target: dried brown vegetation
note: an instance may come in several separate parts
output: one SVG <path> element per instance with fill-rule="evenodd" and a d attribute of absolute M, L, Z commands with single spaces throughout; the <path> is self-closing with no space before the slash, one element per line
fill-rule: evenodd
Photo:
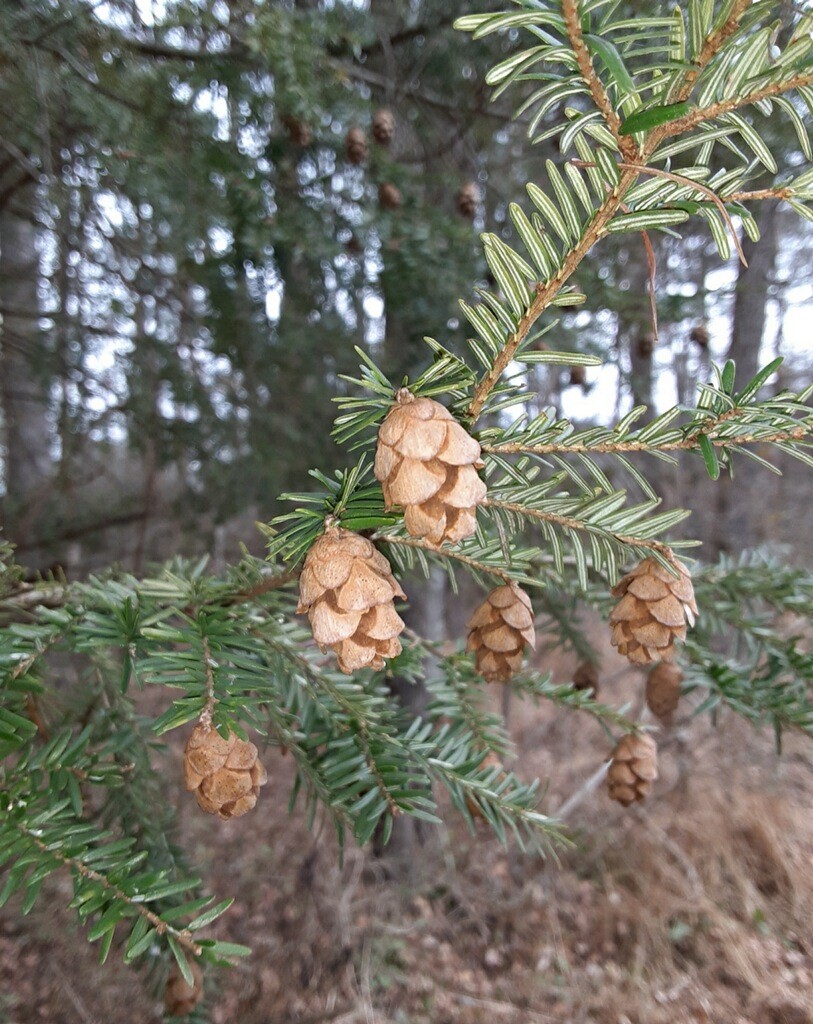
<path fill-rule="evenodd" d="M 757 736 L 739 721 L 724 719 L 719 729 L 680 717 L 659 739 L 661 776 L 645 806 L 624 811 L 597 786 L 569 816 L 577 844 L 558 867 L 500 847 L 481 823 L 472 832 L 450 811 L 448 827 L 426 845 L 412 891 L 393 883 L 371 852 L 350 849 L 341 868 L 328 824 L 308 834 L 301 813 L 288 818 L 284 804 L 293 766 L 271 749 L 261 755 L 275 778 L 276 801 L 266 793 L 261 812 L 214 829 L 176 786 L 185 842 L 195 849 L 213 891 L 238 898 L 217 929 L 220 937 L 250 944 L 255 953 L 245 964 L 208 982 L 207 998 L 214 1022 L 249 1024 L 312 1022 L 438 1024 L 566 1022 L 576 1024 L 802 1024 L 813 1021 L 813 841 L 811 761 L 806 742 L 789 737 L 784 755 L 777 759 L 769 735 Z M 161 988 L 150 995 L 139 976 L 113 962 L 101 974 L 92 950 L 70 936 L 54 947 L 52 912 L 41 909 L 28 918 L 6 913 L 0 923 L 0 1020 L 15 1024 L 161 1020 Z M 549 775 L 553 781 L 543 806 L 553 811 L 588 778 L 607 752 L 605 735 L 590 719 L 524 707 L 514 730 L 519 773 Z M 632 668 L 618 679 L 622 659 L 608 651 L 603 668 L 607 701 L 641 700 L 644 675 Z M 179 776 L 182 751 L 173 747 L 171 777 Z M 565 681 L 575 666 L 563 661 L 556 675 Z"/>

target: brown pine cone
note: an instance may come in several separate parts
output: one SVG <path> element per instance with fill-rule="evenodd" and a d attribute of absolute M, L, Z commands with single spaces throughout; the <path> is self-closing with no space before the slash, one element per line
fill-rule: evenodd
<path fill-rule="evenodd" d="M 403 201 L 401 192 L 396 186 L 390 183 L 382 183 L 379 187 L 378 192 L 379 202 L 383 209 L 392 211 L 401 207 Z"/>
<path fill-rule="evenodd" d="M 313 140 L 313 133 L 311 127 L 306 123 L 291 115 L 285 115 L 282 119 L 283 124 L 287 130 L 290 142 L 294 145 L 303 148 L 310 146 Z"/>
<path fill-rule="evenodd" d="M 697 324 L 690 332 L 690 339 L 696 343 L 699 347 L 704 349 L 708 347 L 710 339 L 709 330 L 702 324 Z"/>
<path fill-rule="evenodd" d="M 687 627 L 693 625 L 697 614 L 691 575 L 684 565 L 675 559 L 670 559 L 679 575 L 673 575 L 651 556 L 645 559 L 612 589 L 612 595 L 621 598 L 609 617 L 609 623 L 612 628 L 612 644 L 633 663 L 646 664 L 661 660 L 671 660 L 674 656 L 675 639 L 685 640 Z"/>
<path fill-rule="evenodd" d="M 639 734 L 629 733 L 622 738 L 613 751 L 611 764 L 608 771 L 608 779 L 609 797 L 627 807 L 633 803 L 642 801 L 652 792 L 654 780 L 658 778 L 657 763 L 657 745 L 649 734 Z"/>
<path fill-rule="evenodd" d="M 329 527 L 308 552 L 300 579 L 300 597 L 297 613 L 308 613 L 315 641 L 323 648 L 330 647 L 336 652 L 340 670 L 347 673 L 367 667 L 379 670 L 384 667 L 384 659 L 396 657 L 403 650 L 398 638 L 405 624 L 394 608 L 394 598 L 406 596 L 393 576 L 389 563 L 368 539 L 342 528 Z"/>
<path fill-rule="evenodd" d="M 501 681 L 506 683 L 520 668 L 526 643 L 535 648 L 534 618 L 530 597 L 518 586 L 512 582 L 494 589 L 476 610 L 468 623 L 469 632 L 467 650 L 474 651 L 477 671 L 489 682 Z"/>
<path fill-rule="evenodd" d="M 572 682 L 574 689 L 587 692 L 593 699 L 597 698 L 599 690 L 599 675 L 596 666 L 589 662 L 582 662 L 578 666 L 573 674 Z"/>
<path fill-rule="evenodd" d="M 381 482 L 387 508 L 399 505 L 403 507 L 406 530 L 414 537 L 422 537 L 437 548 L 445 542 L 457 543 L 472 535 L 476 529 L 476 507 L 486 499 L 486 487 L 476 471 L 484 466 L 480 458 L 480 446 L 441 404 L 429 398 L 416 398 L 403 387 L 397 394 L 397 403 L 386 416 L 380 428 L 374 468 L 376 477 Z"/>
<path fill-rule="evenodd" d="M 256 805 L 260 788 L 267 780 L 267 773 L 258 759 L 258 751 L 253 743 L 239 739 L 233 732 L 224 740 L 211 725 L 197 724 L 187 742 L 184 755 L 184 780 L 186 790 L 194 791 L 199 806 L 208 813 L 217 814 L 224 820 L 244 815 Z"/>
<path fill-rule="evenodd" d="M 457 208 L 460 215 L 470 220 L 474 218 L 477 212 L 477 208 L 480 201 L 480 192 L 478 186 L 473 182 L 467 182 L 462 185 L 457 195 Z"/>
<path fill-rule="evenodd" d="M 348 162 L 358 165 L 362 164 L 366 161 L 368 154 L 368 148 L 366 136 L 362 129 L 358 127 L 351 127 L 345 138 L 345 151 Z"/>
<path fill-rule="evenodd" d="M 177 964 L 173 964 L 166 986 L 164 996 L 164 1006 L 166 1015 L 178 1017 L 188 1015 L 198 1006 L 203 994 L 203 972 L 195 961 L 189 961 L 190 970 L 194 980 L 194 984 L 190 985 L 183 976 Z"/>
<path fill-rule="evenodd" d="M 661 720 L 668 721 L 678 706 L 682 691 L 683 674 L 678 666 L 665 662 L 660 662 L 652 668 L 647 679 L 645 692 L 647 705 L 652 713 Z"/>
<path fill-rule="evenodd" d="M 383 146 L 388 146 L 394 137 L 395 129 L 395 118 L 389 109 L 381 108 L 374 115 L 372 123 L 372 133 L 376 142 Z"/>

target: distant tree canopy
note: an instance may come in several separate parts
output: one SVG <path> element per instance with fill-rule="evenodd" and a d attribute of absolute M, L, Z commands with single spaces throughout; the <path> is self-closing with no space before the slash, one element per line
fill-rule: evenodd
<path fill-rule="evenodd" d="M 517 30 L 468 42 L 451 24 L 470 5 L 423 0 L 419 3 L 169 3 L 149 17 L 139 4 L 40 1 L 4 3 L 0 16 L 0 100 L 6 113 L 0 137 L 0 208 L 5 225 L 0 308 L 5 318 L 3 414 L 6 436 L 6 523 L 17 540 L 70 536 L 82 483 L 104 478 L 107 448 L 127 442 L 143 467 L 144 483 L 118 500 L 117 516 L 149 504 L 150 479 L 162 467 L 172 467 L 186 505 L 221 518 L 247 508 L 270 515 L 280 491 L 297 483 L 312 464 L 341 464 L 330 438 L 331 402 L 361 345 L 394 379 L 419 368 L 427 333 L 459 352 L 467 329 L 456 302 L 490 274 L 476 247 L 476 230 L 485 225 L 510 238 L 508 206 L 522 182 L 557 151 L 555 107 L 527 107 L 512 125 L 506 99 L 487 103 L 487 68 L 516 45 Z M 680 247 L 665 235 L 654 237 L 651 255 L 639 237 L 616 236 L 578 272 L 589 303 L 576 315 L 564 314 L 555 347 L 596 351 L 619 366 L 618 386 L 644 402 L 652 399 L 652 358 L 641 354 L 641 339 L 653 330 L 646 291 L 650 256 L 657 258 L 661 324 L 684 398 L 707 356 L 687 335 L 710 312 L 704 280 L 710 266 L 708 235 L 694 226 Z M 778 118 L 768 125 L 770 149 L 789 166 L 802 157 L 792 122 Z M 758 298 L 740 316 L 752 329 L 742 346 L 755 369 L 766 313 Z M 541 405 L 558 399 L 568 371 L 534 368 Z M 374 117 L 382 109 L 394 118 L 393 139 L 376 141 Z M 765 281 L 772 279 L 776 244 L 770 231 L 764 243 Z M 347 148 L 348 131 L 365 136 L 356 157 Z M 12 526 L 35 507 L 38 526 Z M 112 512 L 104 497 L 95 512 L 102 520 Z M 533 150 L 522 145 L 527 131 L 537 140 Z M 533 82 L 519 87 L 532 99 Z"/>

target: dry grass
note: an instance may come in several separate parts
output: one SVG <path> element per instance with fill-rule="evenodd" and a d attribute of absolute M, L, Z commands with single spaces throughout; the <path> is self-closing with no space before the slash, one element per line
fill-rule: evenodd
<path fill-rule="evenodd" d="M 328 827 L 308 834 L 301 817 L 285 812 L 292 765 L 271 751 L 266 756 L 272 778 L 254 815 L 225 825 L 204 817 L 177 787 L 169 796 L 181 805 L 183 832 L 213 890 L 239 900 L 219 925 L 219 935 L 252 945 L 254 957 L 211 984 L 209 999 L 215 1024 L 307 1024 L 333 1020 L 345 1024 L 533 1024 L 552 1021 L 605 1024 L 809 1024 L 813 1019 L 813 787 L 809 741 L 789 738 L 783 759 L 776 759 L 770 740 L 732 719 L 714 731 L 706 721 L 680 725 L 662 739 L 662 775 L 652 804 L 628 813 L 608 801 L 602 788 L 586 796 L 571 818 L 577 845 L 558 867 L 501 847 L 481 828 L 474 834 L 454 819 L 422 848 L 410 891 L 385 878 L 382 865 L 365 851 L 350 850 L 342 867 Z M 50 908 L 19 922 L 11 911 L 0 923 L 0 1020 L 15 1024 L 124 1023 L 160 1020 L 160 1004 L 139 976 L 118 966 L 101 971 L 72 929 L 56 929 Z M 516 718 L 517 771 L 551 777 L 544 809 L 554 809 L 587 779 L 609 750 L 608 739 L 596 724 L 541 707 Z M 603 695 L 614 702 L 639 699 L 640 679 L 624 673 Z M 604 676 L 617 676 L 621 665 L 608 654 Z M 179 776 L 179 752 L 173 749 L 168 777 Z"/>

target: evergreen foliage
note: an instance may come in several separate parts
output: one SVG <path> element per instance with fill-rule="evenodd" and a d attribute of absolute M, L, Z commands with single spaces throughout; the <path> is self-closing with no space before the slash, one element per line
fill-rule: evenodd
<path fill-rule="evenodd" d="M 204 936 L 228 904 L 207 895 L 171 838 L 171 804 L 180 787 L 157 775 L 153 756 L 162 736 L 211 712 L 220 735 L 262 737 L 271 781 L 260 800 L 281 799 L 274 781 L 272 748 L 289 753 L 298 769 L 289 801 L 332 821 L 340 841 L 388 840 L 397 815 L 437 822 L 440 789 L 471 825 L 474 806 L 499 838 L 548 853 L 565 839 L 558 823 L 538 810 L 539 786 L 483 763 L 488 751 L 504 756 L 510 744 L 501 720 L 486 709 L 484 688 L 462 648 L 450 655 L 412 632 L 386 672 L 343 675 L 316 649 L 294 611 L 295 571 L 328 519 L 372 538 L 400 573 L 441 565 L 453 581 L 464 572 L 489 585 L 510 579 L 530 588 L 539 613 L 562 625 L 560 643 L 585 647 L 571 621 L 577 602 L 609 611 L 609 590 L 626 566 L 651 555 L 668 567 L 670 551 L 692 544 L 667 538 L 688 512 L 662 508 L 641 455 L 670 460 L 683 450 L 701 458 L 713 480 L 747 458 L 766 465 L 777 451 L 811 465 L 813 388 L 768 394 L 775 362 L 750 380 L 736 381 L 733 363 L 715 369 L 691 408 L 674 407 L 649 422 L 639 406 L 613 426 L 579 429 L 549 410 L 532 414 L 529 371 L 535 364 L 590 365 L 596 356 L 538 347 L 557 322 L 550 313 L 584 301 L 573 277 L 592 248 L 613 235 L 667 232 L 697 216 L 705 221 L 723 259 L 740 245 L 734 220 L 754 234 L 753 203 L 780 198 L 809 220 L 813 169 L 779 165 L 768 140 L 767 118 L 788 119 L 810 161 L 806 116 L 813 107 L 813 15 L 797 11 L 788 25 L 771 2 L 688 0 L 668 16 L 628 18 L 615 0 L 520 1 L 507 11 L 464 15 L 457 26 L 479 39 L 495 32 L 519 32 L 519 44 L 486 75 L 498 95 L 511 98 L 533 144 L 556 136 L 562 156 L 527 186 L 528 202 L 509 207 L 516 243 L 486 232 L 481 243 L 494 285 L 460 307 L 473 332 L 466 350 L 427 339 L 423 363 L 414 355 L 390 377 L 363 350 L 360 377 L 342 376 L 334 440 L 348 449 L 349 469 L 333 474 L 314 471 L 318 490 L 284 496 L 295 506 L 268 525 L 269 560 L 249 558 L 223 576 L 210 575 L 204 562 L 174 562 L 147 580 L 115 572 L 70 585 L 60 579 L 24 584 L 7 548 L 0 553 L 0 854 L 6 873 L 0 903 L 19 893 L 24 913 L 31 909 L 48 874 L 65 869 L 73 877 L 73 906 L 105 958 L 118 940 L 125 960 L 174 958 L 188 976 L 188 953 L 216 964 L 246 951 Z M 758 724 L 813 733 L 813 659 L 785 624 L 789 614 L 810 619 L 813 586 L 809 573 L 751 556 L 694 571 L 700 619 L 682 654 L 694 714 L 735 712 Z M 399 513 L 386 509 L 370 466 L 375 434 L 399 387 L 440 399 L 481 442 L 488 493 L 473 538 L 438 550 L 405 532 Z M 279 103 L 295 117 L 348 102 L 338 78 L 327 87 L 311 74 L 312 32 L 331 40 L 333 23 L 269 7 L 243 44 L 248 55 L 274 53 Z M 520 699 L 546 700 L 599 718 L 612 737 L 642 728 L 638 722 L 578 691 L 527 671 L 506 683 Z M 190 282 L 231 289 L 228 268 L 263 246 L 253 234 L 268 212 L 247 205 L 226 258 L 212 250 L 190 268 Z M 425 682 L 431 699 L 424 713 L 412 718 L 394 701 L 387 684 L 390 676 Z M 138 100 L 142 84 L 127 55 L 140 42 L 123 39 L 113 87 Z M 320 333 L 318 378 L 335 380 L 347 357 L 329 347 L 329 317 Z M 240 206 L 245 166 L 226 166 L 214 202 Z M 138 713 L 138 689 L 153 688 L 167 704 L 154 720 Z M 207 206 L 203 199 L 166 208 L 180 230 L 195 233 L 187 214 Z M 214 28 L 190 59 L 228 57 Z M 405 261 L 389 271 L 416 295 L 422 286 Z M 181 131 L 180 100 L 167 111 L 166 131 Z M 304 363 L 293 354 L 290 381 L 304 381 Z M 346 197 L 336 196 L 336 214 L 353 223 Z M 251 115 L 258 134 L 263 115 L 259 89 Z M 82 684 L 65 691 L 57 681 L 69 671 Z"/>

